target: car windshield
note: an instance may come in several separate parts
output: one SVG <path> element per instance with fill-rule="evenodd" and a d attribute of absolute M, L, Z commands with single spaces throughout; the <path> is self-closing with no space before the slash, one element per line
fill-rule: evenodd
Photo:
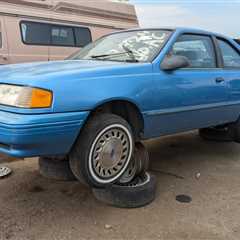
<path fill-rule="evenodd" d="M 98 40 L 88 45 L 77 53 L 67 59 L 76 60 L 90 60 L 90 59 L 111 61 L 132 62 L 151 62 L 157 55 L 160 51 L 164 44 L 167 40 L 171 32 L 166 30 L 140 30 L 136 31 L 131 31 L 111 34 L 101 38 Z"/>

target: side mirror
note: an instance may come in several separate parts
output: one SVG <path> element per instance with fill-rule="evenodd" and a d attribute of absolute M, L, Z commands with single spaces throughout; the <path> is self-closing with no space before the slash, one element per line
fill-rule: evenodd
<path fill-rule="evenodd" d="M 188 59 L 184 56 L 172 56 L 168 57 L 168 56 L 162 61 L 161 65 L 161 69 L 165 71 L 171 71 L 176 70 L 181 68 L 185 68 L 190 66 L 190 63 Z"/>

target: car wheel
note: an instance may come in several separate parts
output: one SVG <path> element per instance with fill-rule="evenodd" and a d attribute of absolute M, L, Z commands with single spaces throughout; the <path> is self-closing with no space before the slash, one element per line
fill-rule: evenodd
<path fill-rule="evenodd" d="M 135 144 L 135 148 L 138 150 L 135 152 L 135 156 L 137 160 L 138 158 L 138 164 L 137 175 L 141 174 L 147 171 L 149 167 L 149 154 L 147 149 L 144 145 L 143 143 L 139 142 Z"/>
<path fill-rule="evenodd" d="M 66 158 L 65 160 L 61 159 L 60 161 L 52 158 L 42 157 L 40 157 L 39 160 L 39 170 L 41 175 L 47 178 L 63 181 L 71 181 L 76 180 L 76 179 L 72 172 L 70 168 L 69 162 Z"/>
<path fill-rule="evenodd" d="M 229 129 L 230 135 L 232 138 L 232 140 L 238 143 L 240 143 L 240 120 L 239 118 L 236 122 L 229 125 Z"/>
<path fill-rule="evenodd" d="M 134 154 L 128 167 L 118 182 L 122 184 L 130 182 L 137 176 L 148 170 L 149 164 L 149 157 L 148 152 L 144 145 L 140 142 L 137 142 L 135 145 Z"/>
<path fill-rule="evenodd" d="M 116 115 L 110 114 L 101 114 L 93 117 L 87 122 L 69 156 L 71 168 L 75 176 L 79 179 L 83 178 L 90 186 L 100 188 L 117 182 L 124 173 L 129 165 L 131 160 L 134 148 L 134 139 L 130 125 L 122 118 Z"/>
<path fill-rule="evenodd" d="M 150 203 L 155 199 L 157 182 L 156 177 L 146 172 L 138 176 L 133 179 L 130 183 L 124 184 L 115 184 L 108 187 L 104 189 L 96 189 L 96 188 L 92 190 L 95 197 L 98 200 L 109 205 L 122 208 L 136 208 L 144 206 Z"/>
<path fill-rule="evenodd" d="M 210 128 L 200 129 L 199 132 L 200 137 L 205 140 L 221 142 L 229 142 L 233 141 L 232 135 L 229 127 L 221 127 L 223 128 L 217 127 L 212 127 L 214 128 Z"/>

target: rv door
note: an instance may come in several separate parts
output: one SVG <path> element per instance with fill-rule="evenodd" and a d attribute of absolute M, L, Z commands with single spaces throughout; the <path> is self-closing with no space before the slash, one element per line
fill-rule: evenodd
<path fill-rule="evenodd" d="M 8 45 L 7 36 L 5 26 L 4 17 L 2 16 L 0 16 L 0 65 L 8 64 L 9 62 Z"/>

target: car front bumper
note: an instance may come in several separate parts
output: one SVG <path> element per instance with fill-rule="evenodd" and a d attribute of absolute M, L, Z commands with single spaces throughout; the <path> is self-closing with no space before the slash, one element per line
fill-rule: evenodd
<path fill-rule="evenodd" d="M 88 116 L 89 112 L 54 113 L 50 114 L 36 114 L 32 115 L 28 114 L 19 114 L 2 111 L 0 111 L 0 152 L 15 157 L 31 157 L 49 155 L 60 155 L 67 154 L 70 150 L 78 136 L 81 128 Z"/>

